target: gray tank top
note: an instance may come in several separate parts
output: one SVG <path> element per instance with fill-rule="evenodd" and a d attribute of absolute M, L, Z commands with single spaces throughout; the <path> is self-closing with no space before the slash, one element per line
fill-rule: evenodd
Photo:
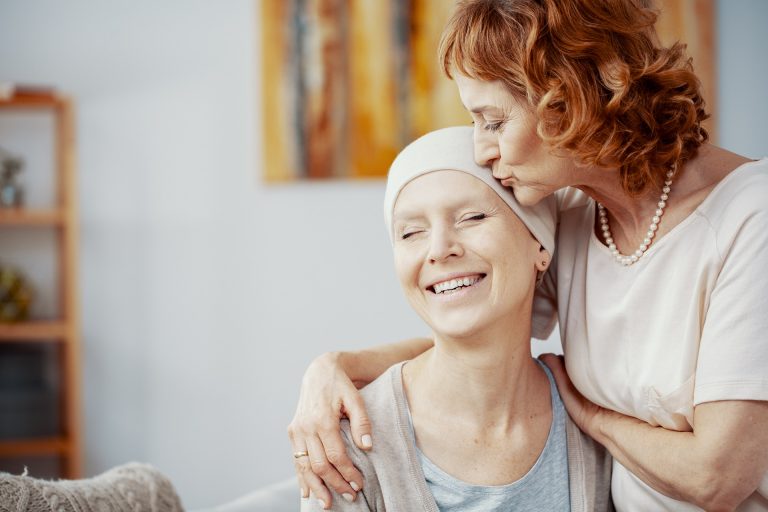
<path fill-rule="evenodd" d="M 568 469 L 566 435 L 566 413 L 550 371 L 543 363 L 536 361 L 544 368 L 550 383 L 551 401 L 553 409 L 553 419 L 545 446 L 538 459 L 526 475 L 512 483 L 499 486 L 489 486 L 473 485 L 459 480 L 444 472 L 433 463 L 416 447 L 428 486 L 441 512 L 452 511 L 475 512 L 506 511 L 561 511 L 566 512 L 570 510 Z"/>

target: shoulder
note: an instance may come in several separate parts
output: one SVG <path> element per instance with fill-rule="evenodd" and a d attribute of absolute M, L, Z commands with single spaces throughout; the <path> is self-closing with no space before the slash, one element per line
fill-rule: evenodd
<path fill-rule="evenodd" d="M 361 391 L 372 427 L 373 449 L 366 451 L 359 449 L 354 442 L 349 421 L 345 419 L 341 423 L 342 435 L 350 458 L 363 475 L 366 483 L 363 492 L 365 500 L 374 511 L 383 507 L 385 494 L 391 497 L 393 481 L 405 485 L 402 479 L 409 473 L 402 470 L 410 464 L 408 442 L 403 424 L 408 411 L 404 410 L 404 396 L 402 391 L 401 368 L 403 363 L 397 363 Z"/>
<path fill-rule="evenodd" d="M 764 200 L 768 192 L 768 157 L 760 160 L 746 163 L 738 167 L 725 176 L 714 188 L 709 195 L 702 203 L 697 210 L 711 219 L 728 219 L 728 212 L 768 211 L 768 203 Z"/>
<path fill-rule="evenodd" d="M 361 396 L 364 402 L 369 419 L 375 429 L 374 434 L 378 432 L 387 432 L 393 421 L 393 417 L 397 415 L 399 401 L 398 392 L 402 387 L 400 383 L 402 363 L 398 363 L 390 368 L 360 391 Z M 349 421 L 345 419 L 341 423 L 343 432 L 350 433 Z"/>
<path fill-rule="evenodd" d="M 696 214 L 706 220 L 717 239 L 717 245 L 722 257 L 728 252 L 729 247 L 738 241 L 747 239 L 752 243 L 763 239 L 768 229 L 768 203 L 765 199 L 768 195 L 768 158 L 750 162 L 740 166 L 724 177 L 696 210 Z"/>

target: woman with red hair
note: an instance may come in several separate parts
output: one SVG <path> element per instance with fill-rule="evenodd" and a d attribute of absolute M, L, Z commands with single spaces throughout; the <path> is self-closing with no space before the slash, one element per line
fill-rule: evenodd
<path fill-rule="evenodd" d="M 534 337 L 546 338 L 558 321 L 566 360 L 546 355 L 567 410 L 578 426 L 613 454 L 612 495 L 617 510 L 768 510 L 768 252 L 768 160 L 753 161 L 710 144 L 702 122 L 707 116 L 698 81 L 682 45 L 660 46 L 654 28 L 656 14 L 644 0 L 471 0 L 460 2 L 443 35 L 439 52 L 444 71 L 457 83 L 461 99 L 474 121 L 474 159 L 511 190 L 522 205 L 533 205 L 554 193 L 559 213 L 557 252 L 538 295 L 533 315 Z M 365 485 L 345 454 L 338 430 L 338 417 L 349 416 L 354 439 L 362 449 L 372 449 L 371 427 L 354 384 L 368 383 L 394 362 L 412 357 L 432 345 L 430 340 L 414 340 L 357 353 L 336 353 L 319 356 L 306 372 L 299 409 L 288 431 L 295 451 L 309 455 L 295 459 L 303 492 L 311 491 L 331 503 L 324 481 L 337 492 L 351 493 Z"/>

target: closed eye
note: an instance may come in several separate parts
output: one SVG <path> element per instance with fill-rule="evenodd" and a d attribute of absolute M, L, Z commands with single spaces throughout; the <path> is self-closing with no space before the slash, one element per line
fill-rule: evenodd
<path fill-rule="evenodd" d="M 503 127 L 504 123 L 503 121 L 499 121 L 497 122 L 492 122 L 486 123 L 483 127 L 484 130 L 491 132 L 497 132 Z"/>

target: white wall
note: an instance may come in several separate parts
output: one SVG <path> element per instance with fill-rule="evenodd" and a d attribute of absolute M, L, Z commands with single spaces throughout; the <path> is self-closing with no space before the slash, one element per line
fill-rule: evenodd
<path fill-rule="evenodd" d="M 768 89 L 768 56 L 765 51 L 768 46 L 768 2 L 764 0 L 718 0 L 717 5 L 717 54 L 719 70 L 718 108 L 719 144 L 728 149 L 752 158 L 768 157 L 768 131 L 765 124 L 768 119 L 768 99 L 765 94 Z"/>
<path fill-rule="evenodd" d="M 256 7 L 251 0 L 163 0 L 104 1 L 8 0 L 0 1 L 0 80 L 53 84 L 77 98 L 81 220 L 81 274 L 85 372 L 84 383 L 87 473 L 92 474 L 131 459 L 154 463 L 172 478 L 188 508 L 217 504 L 293 473 L 285 428 L 291 417 L 303 368 L 319 352 L 393 340 L 427 332 L 402 299 L 394 277 L 381 213 L 382 181 L 266 186 L 259 181 L 261 159 Z M 762 0 L 721 2 L 719 29 L 722 67 L 720 132 L 724 146 L 758 157 L 767 152 L 766 132 L 744 121 L 768 117 L 768 106 L 762 95 L 767 73 L 763 49 L 768 44 L 766 3 Z"/>

